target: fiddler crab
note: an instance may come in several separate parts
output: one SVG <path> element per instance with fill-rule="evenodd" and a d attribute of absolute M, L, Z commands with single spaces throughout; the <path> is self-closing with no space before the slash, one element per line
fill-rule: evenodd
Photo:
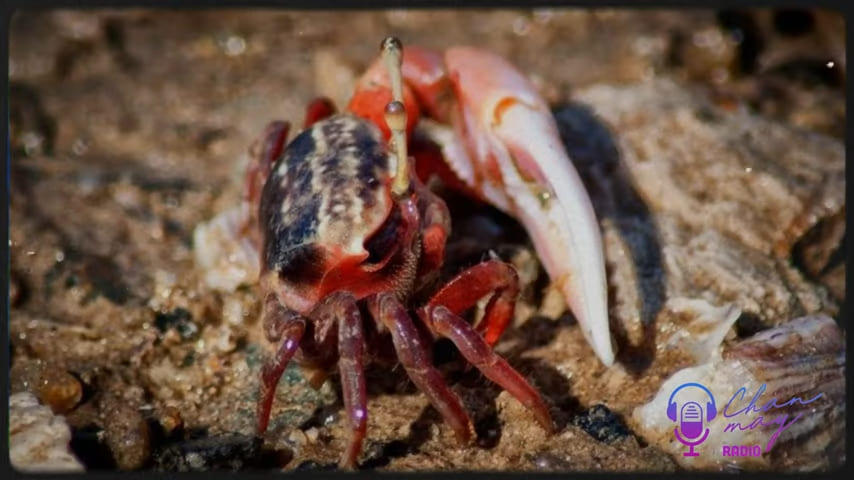
<path fill-rule="evenodd" d="M 253 148 L 241 208 L 225 213 L 196 233 L 197 259 L 204 268 L 214 269 L 224 261 L 245 263 L 242 282 L 258 279 L 263 291 L 263 330 L 275 351 L 262 367 L 257 416 L 257 434 L 266 432 L 276 385 L 292 357 L 318 375 L 309 379 L 316 387 L 337 364 L 350 434 L 339 466 L 355 468 L 363 445 L 368 419 L 364 364 L 393 347 L 393 355 L 463 443 L 470 441 L 474 429 L 463 405 L 431 362 L 431 341 L 448 338 L 467 361 L 525 405 L 548 433 L 554 429 L 546 403 L 530 383 L 492 349 L 512 318 L 519 289 L 517 274 L 511 265 L 491 258 L 458 274 L 411 311 L 409 303 L 414 293 L 433 284 L 443 260 L 451 223 L 446 203 L 421 182 L 430 173 L 514 216 L 526 228 L 551 279 L 556 282 L 598 358 L 608 366 L 615 361 L 608 326 L 604 261 L 598 224 L 588 196 L 560 140 L 551 112 L 531 83 L 506 60 L 490 52 L 461 46 L 439 53 L 414 47 L 403 49 L 399 40 L 390 36 L 381 43 L 382 56 L 362 76 L 345 113 L 337 113 L 329 100 L 317 99 L 308 107 L 303 131 L 286 144 L 289 124 L 273 121 Z M 474 326 L 459 316 L 489 295 L 482 320 Z M 236 241 L 240 248 L 223 254 L 203 241 L 218 236 Z"/>

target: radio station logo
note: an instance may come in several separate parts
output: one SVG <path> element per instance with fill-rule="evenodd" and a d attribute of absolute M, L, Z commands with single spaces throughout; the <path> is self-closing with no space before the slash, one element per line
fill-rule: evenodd
<path fill-rule="evenodd" d="M 668 419 L 676 423 L 673 436 L 689 449 L 682 456 L 695 457 L 701 454 L 694 449 L 708 439 L 712 427 L 711 423 L 719 413 L 726 418 L 725 425 L 719 422 L 715 428 L 722 428 L 722 433 L 735 433 L 762 427 L 777 426 L 765 446 L 764 452 L 770 451 L 779 436 L 805 414 L 802 409 L 793 417 L 784 411 L 775 413 L 771 411 L 797 405 L 807 405 L 822 398 L 823 392 L 806 401 L 795 395 L 781 404 L 776 397 L 761 405 L 760 400 L 767 387 L 765 383 L 761 385 L 746 406 L 739 408 L 739 403 L 744 402 L 748 387 L 742 387 L 733 394 L 720 412 L 717 407 L 714 395 L 704 384 L 689 382 L 680 385 L 674 389 L 669 398 L 666 412 Z M 722 456 L 760 456 L 763 452 L 761 445 L 728 445 L 720 445 Z M 697 389 L 703 392 L 707 398 L 705 405 L 696 401 L 687 401 L 679 405 L 675 400 L 676 394 L 684 389 Z M 748 421 L 752 415 L 756 415 L 752 421 Z"/>
<path fill-rule="evenodd" d="M 679 423 L 674 429 L 674 434 L 679 442 L 689 447 L 689 451 L 684 453 L 683 456 L 700 456 L 694 451 L 694 447 L 704 442 L 710 433 L 709 427 L 703 430 L 705 421 L 711 422 L 715 418 L 717 411 L 714 397 L 708 388 L 698 383 L 685 383 L 675 389 L 668 400 L 667 415 L 670 420 Z M 677 417 L 678 406 L 674 401 L 675 394 L 685 388 L 698 388 L 705 392 L 709 399 L 705 407 L 705 414 L 702 406 L 698 402 L 690 401 L 683 404 Z"/>

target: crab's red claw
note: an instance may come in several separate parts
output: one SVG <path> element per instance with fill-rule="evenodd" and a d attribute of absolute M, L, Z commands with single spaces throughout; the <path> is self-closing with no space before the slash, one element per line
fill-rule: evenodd
<path fill-rule="evenodd" d="M 593 350 L 605 365 L 613 365 L 614 355 L 609 328 L 605 268 L 600 230 L 590 199 L 560 140 L 556 125 L 547 105 L 528 80 L 503 58 L 489 52 L 467 47 L 458 47 L 446 51 L 445 64 L 455 89 L 459 107 L 453 115 L 454 132 L 428 121 L 425 126 L 428 134 L 441 144 L 447 161 L 459 178 L 486 200 L 517 218 L 529 233 L 548 273 L 560 288 Z"/>

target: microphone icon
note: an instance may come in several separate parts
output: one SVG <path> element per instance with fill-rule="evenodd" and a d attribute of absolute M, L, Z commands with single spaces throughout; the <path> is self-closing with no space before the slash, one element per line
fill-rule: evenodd
<path fill-rule="evenodd" d="M 704 442 L 711 431 L 707 428 L 703 432 L 704 420 L 710 422 L 717 416 L 717 409 L 712 392 L 702 384 L 691 382 L 680 385 L 671 393 L 666 410 L 667 418 L 674 422 L 678 422 L 678 426 L 674 430 L 674 434 L 679 442 L 689 447 L 689 451 L 682 454 L 687 457 L 700 456 L 694 451 L 694 447 Z M 703 407 L 695 401 L 689 401 L 682 405 L 677 419 L 677 410 L 678 406 L 674 399 L 677 393 L 687 387 L 703 390 L 708 396 L 710 401 L 706 403 L 705 418 Z"/>
<path fill-rule="evenodd" d="M 694 447 L 704 442 L 711 431 L 707 428 L 703 431 L 704 422 L 702 406 L 699 403 L 691 401 L 684 404 L 681 409 L 679 425 L 674 428 L 674 433 L 678 441 L 684 445 L 689 447 L 689 451 L 682 454 L 687 457 L 700 455 L 694 451 Z M 682 433 L 680 436 L 680 428 Z M 698 438 L 700 440 L 693 440 Z"/>

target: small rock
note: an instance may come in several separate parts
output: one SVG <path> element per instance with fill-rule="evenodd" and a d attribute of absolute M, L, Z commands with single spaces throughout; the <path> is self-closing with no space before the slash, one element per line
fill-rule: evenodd
<path fill-rule="evenodd" d="M 71 432 L 63 417 L 54 415 L 50 408 L 40 405 L 37 398 L 29 392 L 15 393 L 9 397 L 9 453 L 11 462 L 14 468 L 26 471 L 50 472 L 67 471 L 83 471 L 84 467 L 76 457 L 69 451 L 69 442 L 71 438 Z"/>
<path fill-rule="evenodd" d="M 230 324 L 234 326 L 239 326 L 243 324 L 244 318 L 244 309 L 241 301 L 235 298 L 229 297 L 224 300 L 222 310 L 222 317 Z"/>
<path fill-rule="evenodd" d="M 12 383 L 12 391 L 29 391 L 36 395 L 41 403 L 48 405 L 54 413 L 59 414 L 67 413 L 76 407 L 82 399 L 83 387 L 76 377 L 58 367 L 39 360 L 23 360 L 16 363 L 9 373 Z"/>
<path fill-rule="evenodd" d="M 83 389 L 80 383 L 75 377 L 64 371 L 58 370 L 49 370 L 44 373 L 43 382 L 39 387 L 39 398 L 44 402 L 50 406 L 55 413 L 65 413 L 75 408 L 82 398 Z"/>
<path fill-rule="evenodd" d="M 178 307 L 169 312 L 159 312 L 155 314 L 155 324 L 159 331 L 165 333 L 174 328 L 179 333 L 182 340 L 191 340 L 197 336 L 199 329 L 197 325 L 193 322 L 191 312 L 184 308 Z"/>
<path fill-rule="evenodd" d="M 151 435 L 148 425 L 139 410 L 120 397 L 113 394 L 105 394 L 99 403 L 106 442 L 112 452 L 118 469 L 129 470 L 141 468 L 146 464 L 151 454 Z"/>
<path fill-rule="evenodd" d="M 325 416 L 324 417 L 322 423 L 324 426 L 328 426 L 333 424 L 337 422 L 339 418 L 339 415 L 337 410 L 333 411 L 331 411 Z"/>
<path fill-rule="evenodd" d="M 620 418 L 603 405 L 599 404 L 590 408 L 573 418 L 572 423 L 582 429 L 598 441 L 610 444 L 630 434 L 629 430 Z"/>
<path fill-rule="evenodd" d="M 204 338 L 211 346 L 214 351 L 224 354 L 229 353 L 235 350 L 237 346 L 237 339 L 230 326 L 226 325 L 220 325 L 220 326 L 206 329 Z"/>
<path fill-rule="evenodd" d="M 230 434 L 185 441 L 171 445 L 155 454 L 154 462 L 156 470 L 167 471 L 179 471 L 236 470 L 246 467 L 258 457 L 261 451 L 262 439 L 258 437 L 238 434 Z"/>
<path fill-rule="evenodd" d="M 307 435 L 302 430 L 296 429 L 288 434 L 287 440 L 290 444 L 296 447 L 300 447 L 306 444 L 308 440 Z"/>
<path fill-rule="evenodd" d="M 183 419 L 179 411 L 175 408 L 169 407 L 159 419 L 159 422 L 165 435 L 169 436 L 183 427 Z"/>
<path fill-rule="evenodd" d="M 711 26 L 694 33 L 677 47 L 684 74 L 689 78 L 694 79 L 703 78 L 719 84 L 729 79 L 738 59 L 737 44 L 732 38 L 715 26 Z"/>

